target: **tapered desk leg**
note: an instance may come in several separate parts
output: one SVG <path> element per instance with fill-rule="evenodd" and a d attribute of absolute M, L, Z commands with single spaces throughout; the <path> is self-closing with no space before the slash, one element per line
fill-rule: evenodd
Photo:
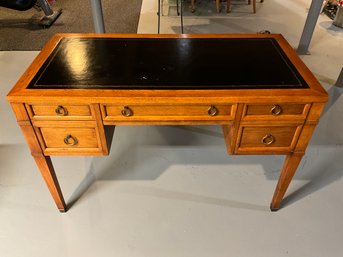
<path fill-rule="evenodd" d="M 278 183 L 276 187 L 272 201 L 270 207 L 271 211 L 277 211 L 280 207 L 283 198 L 292 179 L 304 154 L 302 153 L 293 153 L 286 156 L 282 170 L 279 177 Z"/>
<path fill-rule="evenodd" d="M 44 179 L 47 186 L 60 212 L 66 212 L 67 210 L 65 202 L 58 182 L 52 163 L 50 157 L 39 155 L 37 156 L 33 156 L 39 169 L 41 174 Z"/>
<path fill-rule="evenodd" d="M 50 157 L 45 156 L 41 147 L 38 139 L 30 120 L 29 116 L 23 103 L 12 103 L 11 105 L 16 116 L 19 125 L 21 129 L 29 147 L 32 155 L 39 169 L 41 174 L 44 179 L 53 198 L 60 212 L 66 212 L 67 208 L 55 173 Z"/>

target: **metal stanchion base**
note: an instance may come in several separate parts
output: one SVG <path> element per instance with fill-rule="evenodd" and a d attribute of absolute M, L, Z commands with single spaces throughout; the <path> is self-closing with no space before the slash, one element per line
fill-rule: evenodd
<path fill-rule="evenodd" d="M 49 27 L 55 22 L 62 12 L 62 9 L 60 9 L 58 10 L 53 12 L 53 14 L 48 16 L 45 16 L 40 20 L 39 24 L 45 28 L 48 28 Z"/>

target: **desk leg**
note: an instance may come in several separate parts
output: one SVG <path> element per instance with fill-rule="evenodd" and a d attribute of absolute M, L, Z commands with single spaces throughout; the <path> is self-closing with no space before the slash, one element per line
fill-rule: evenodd
<path fill-rule="evenodd" d="M 283 198 L 292 179 L 304 154 L 302 153 L 293 153 L 286 156 L 282 170 L 279 177 L 278 183 L 276 187 L 272 201 L 270 207 L 271 211 L 277 211 L 280 207 Z"/>
<path fill-rule="evenodd" d="M 43 151 L 39 143 L 38 139 L 27 112 L 24 104 L 20 103 L 12 103 L 11 105 L 16 116 L 19 125 L 21 129 L 31 151 L 31 155 L 32 155 L 39 169 L 41 174 L 44 179 L 53 198 L 60 212 L 64 212 L 67 210 L 55 172 L 51 161 L 50 157 L 44 156 Z"/>
<path fill-rule="evenodd" d="M 50 157 L 40 155 L 36 156 L 33 156 L 35 161 L 46 184 L 60 212 L 66 212 L 67 210 L 65 202 L 58 182 Z"/>

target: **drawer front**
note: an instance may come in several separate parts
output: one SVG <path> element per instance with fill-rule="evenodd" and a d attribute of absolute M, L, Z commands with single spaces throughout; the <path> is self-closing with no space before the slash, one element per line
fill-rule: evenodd
<path fill-rule="evenodd" d="M 61 105 L 55 104 L 57 105 L 28 105 L 28 111 L 31 119 L 38 120 L 48 120 L 46 119 L 55 120 L 89 120 L 93 119 L 91 110 L 89 105 Z"/>
<path fill-rule="evenodd" d="M 236 105 L 227 104 L 227 105 L 219 104 L 221 105 L 212 105 L 207 105 L 127 105 L 129 106 L 121 105 L 103 105 L 101 109 L 104 121 L 142 121 L 171 121 L 190 120 L 188 121 L 197 120 L 217 121 L 226 120 L 233 120 L 236 108 Z"/>
<path fill-rule="evenodd" d="M 305 119 L 311 104 L 280 104 L 274 103 L 276 104 L 246 104 L 244 107 L 242 119 L 245 120 L 270 119 Z"/>
<path fill-rule="evenodd" d="M 293 150 L 296 144 L 302 125 L 268 126 L 241 126 L 239 132 L 239 137 L 240 139 L 238 145 L 238 153 L 242 153 L 249 152 L 258 154 L 263 153 L 285 153 L 289 152 Z"/>
<path fill-rule="evenodd" d="M 45 155 L 99 155 L 106 154 L 107 150 L 104 147 L 101 140 L 105 140 L 103 135 L 99 131 L 95 122 L 89 121 L 84 122 L 64 121 L 55 122 L 45 121 L 34 121 L 34 126 L 39 140 Z"/>
<path fill-rule="evenodd" d="M 41 133 L 47 148 L 98 148 L 98 143 L 97 141 L 95 128 L 41 128 Z"/>

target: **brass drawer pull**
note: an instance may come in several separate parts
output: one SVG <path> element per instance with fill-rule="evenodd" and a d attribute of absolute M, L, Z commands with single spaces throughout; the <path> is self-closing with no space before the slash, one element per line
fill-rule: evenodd
<path fill-rule="evenodd" d="M 208 110 L 208 115 L 211 116 L 216 116 L 218 113 L 218 109 L 213 105 L 211 105 Z"/>
<path fill-rule="evenodd" d="M 64 107 L 62 105 L 58 105 L 55 110 L 55 113 L 60 116 L 67 116 L 68 114 L 68 110 Z"/>
<path fill-rule="evenodd" d="M 73 137 L 72 135 L 68 134 L 64 139 L 64 143 L 69 146 L 74 146 L 78 144 L 78 142 L 77 138 Z"/>
<path fill-rule="evenodd" d="M 122 110 L 121 109 L 121 114 L 126 117 L 129 117 L 133 115 L 133 113 L 131 109 L 127 106 L 124 106 Z"/>
<path fill-rule="evenodd" d="M 281 114 L 282 113 L 282 109 L 280 105 L 274 105 L 271 110 L 271 114 L 275 116 L 277 116 Z"/>
<path fill-rule="evenodd" d="M 265 145 L 272 145 L 270 144 L 274 143 L 275 139 L 271 134 L 269 134 L 265 135 L 261 140 L 261 143 Z"/>

